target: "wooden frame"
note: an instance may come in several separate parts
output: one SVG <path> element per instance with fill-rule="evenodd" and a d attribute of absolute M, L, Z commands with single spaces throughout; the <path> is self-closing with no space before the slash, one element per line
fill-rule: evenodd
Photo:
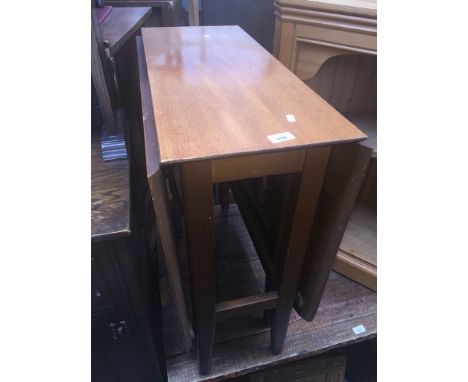
<path fill-rule="evenodd" d="M 291 232 L 284 254 L 285 262 L 281 277 L 275 279 L 276 291 L 268 291 L 262 295 L 215 304 L 215 273 L 213 235 L 213 203 L 212 186 L 215 182 L 216 169 L 223 168 L 226 159 L 221 159 L 187 162 L 179 164 L 182 183 L 183 206 L 187 233 L 187 245 L 190 262 L 192 298 L 200 373 L 209 373 L 215 322 L 251 310 L 261 310 L 274 308 L 274 316 L 271 328 L 271 349 L 274 355 L 281 352 L 284 342 L 298 282 L 321 189 L 331 148 L 326 146 L 296 151 L 281 152 L 282 159 L 288 163 L 297 163 L 297 158 L 303 158 L 301 168 L 291 167 L 290 171 L 295 172 L 299 170 L 300 182 L 297 194 L 293 198 L 296 202 L 293 215 L 290 220 Z M 274 169 L 278 157 L 277 153 L 255 155 L 255 160 L 251 160 L 250 174 L 260 176 L 285 174 L 289 171 L 281 167 Z M 245 163 L 251 156 L 230 158 L 231 180 L 235 177 L 246 178 Z M 268 257 L 269 253 L 264 253 L 264 257 Z"/>
<path fill-rule="evenodd" d="M 157 228 L 161 241 L 164 256 L 168 272 L 172 290 L 174 294 L 176 308 L 178 315 L 185 353 L 188 353 L 192 347 L 191 328 L 186 307 L 185 299 L 180 276 L 179 266 L 177 260 L 176 248 L 170 216 L 165 178 L 159 166 L 159 159 L 157 153 L 157 142 L 155 132 L 153 128 L 154 124 L 154 118 L 150 102 L 151 98 L 141 37 L 137 37 L 136 42 L 137 46 L 140 87 L 141 96 L 142 116 L 144 135 L 147 178 L 157 222 Z"/>
<path fill-rule="evenodd" d="M 365 139 L 365 135 L 326 103 L 286 69 L 247 34 L 236 26 L 190 28 L 155 28 L 142 31 L 154 120 L 144 111 L 145 140 L 151 147 L 146 150 L 148 178 L 152 178 L 159 169 L 159 164 L 167 171 L 178 170 L 181 180 L 180 184 L 190 271 L 193 316 L 200 373 L 204 374 L 210 371 L 215 322 L 254 309 L 275 310 L 271 322 L 271 351 L 277 355 L 282 349 L 305 255 L 332 146 L 347 142 L 357 142 Z M 268 176 L 291 174 L 288 202 L 278 220 L 281 239 L 278 253 L 271 252 L 269 243 L 258 251 L 263 253 L 264 265 L 271 278 L 264 294 L 215 304 L 215 276 L 213 188 L 215 184 Z M 292 138 L 275 142 L 278 133 L 287 129 Z M 275 271 L 275 256 L 281 259 Z M 288 84 L 288 92 L 283 92 L 284 84 Z M 223 112 L 219 114 L 219 105 L 223 106 Z M 174 41 L 169 45 L 162 42 Z M 184 65 L 188 60 L 192 65 Z"/>
<path fill-rule="evenodd" d="M 357 200 L 368 199 L 372 205 L 376 206 L 376 168 L 377 148 L 376 97 L 377 91 L 376 66 L 377 44 L 377 16 L 376 1 L 362 2 L 351 0 L 336 2 L 322 2 L 303 0 L 275 0 L 276 23 L 275 30 L 275 54 L 279 60 L 322 97 L 368 135 L 368 143 L 373 149 L 371 165 L 365 178 L 362 191 Z M 375 226 L 376 216 L 369 220 L 367 228 L 355 226 L 355 218 L 367 213 L 361 204 L 356 204 L 355 210 L 351 215 L 349 228 L 370 239 L 367 241 L 351 240 L 353 246 L 345 245 L 350 241 L 348 231 L 344 233 L 344 244 L 338 251 L 334 266 L 334 269 L 374 290 L 377 283 Z M 369 247 L 374 246 L 374 258 L 365 258 L 363 249 Z"/>
<path fill-rule="evenodd" d="M 298 292 L 298 298 L 295 305 L 296 310 L 304 319 L 311 321 L 315 317 L 326 283 L 328 276 L 334 261 L 363 180 L 372 154 L 372 149 L 360 143 L 338 145 L 334 147 L 330 157 L 329 165 L 322 190 L 315 222 L 311 231 L 308 252 L 302 271 Z"/>
<path fill-rule="evenodd" d="M 274 54 L 282 63 L 295 73 L 303 80 L 307 80 L 313 78 L 323 63 L 330 58 L 337 55 L 356 53 L 376 55 L 377 51 L 377 14 L 371 9 L 361 9 L 357 7 L 343 5 L 334 7 L 332 4 L 290 0 L 275 0 L 275 7 L 276 23 L 275 27 Z M 308 61 L 308 65 L 302 65 L 298 61 L 302 56 Z"/>
<path fill-rule="evenodd" d="M 95 9 L 91 9 L 92 20 L 91 27 L 91 60 L 92 78 L 100 106 L 105 127 L 108 135 L 110 136 L 114 136 L 118 134 L 116 121 L 114 113 L 115 105 L 113 107 L 113 101 L 115 104 L 116 95 L 112 95 L 114 91 L 113 87 L 108 85 L 110 81 L 109 78 L 111 75 L 105 72 L 105 60 L 104 44 L 101 31 L 96 18 Z"/>
<path fill-rule="evenodd" d="M 124 132 L 126 123 L 125 112 L 122 106 L 121 92 L 119 88 L 118 69 L 115 60 L 115 56 L 120 49 L 129 44 L 128 42 L 140 28 L 151 12 L 150 7 L 134 8 L 114 8 L 100 25 L 97 20 L 96 8 L 92 7 L 91 12 L 91 21 L 92 79 L 100 105 L 104 122 L 102 137 L 102 155 L 105 160 L 110 160 L 127 158 L 127 153 Z"/>

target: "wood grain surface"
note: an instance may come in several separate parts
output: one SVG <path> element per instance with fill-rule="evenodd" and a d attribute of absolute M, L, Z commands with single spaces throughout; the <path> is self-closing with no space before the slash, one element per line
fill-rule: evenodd
<path fill-rule="evenodd" d="M 302 274 L 298 290 L 302 298 L 296 300 L 295 307 L 299 314 L 307 321 L 313 320 L 319 306 L 329 273 L 336 255 L 360 188 L 372 153 L 372 149 L 362 144 L 347 144 L 334 147 L 328 166 L 313 227 L 310 234 L 310 240 L 307 255 L 303 265 Z"/>
<path fill-rule="evenodd" d="M 366 136 L 301 81 L 240 28 L 236 26 L 143 28 L 142 32 L 160 153 L 161 165 L 199 159 L 215 158 L 272 151 L 363 140 Z M 273 144 L 267 137 L 271 134 L 290 132 L 296 139 Z M 287 122 L 287 114 L 293 114 L 296 122 Z"/>
<path fill-rule="evenodd" d="M 322 64 L 316 75 L 310 80 L 305 81 L 309 86 L 340 112 L 344 114 L 350 121 L 367 134 L 354 119 L 349 118 L 345 113 L 355 113 L 372 112 L 376 115 L 377 107 L 377 60 L 376 56 L 366 55 L 353 55 L 340 55 L 332 57 Z M 309 54 L 314 54 L 318 49 L 311 49 Z M 299 77 L 301 77 L 300 73 L 296 72 Z"/>
<path fill-rule="evenodd" d="M 129 167 L 128 160 L 124 159 L 104 162 L 102 158 L 99 135 L 93 135 L 91 149 L 91 237 L 93 241 L 118 237 L 130 234 L 130 206 Z"/>
<path fill-rule="evenodd" d="M 113 7 L 111 12 L 106 18 L 101 25 L 102 35 L 103 40 L 106 41 L 110 56 L 114 56 L 117 52 L 134 33 L 140 28 L 151 13 L 151 7 Z"/>
<path fill-rule="evenodd" d="M 374 290 L 377 290 L 377 213 L 367 204 L 358 203 L 355 207 L 349 221 L 334 264 L 334 269 L 346 276 Z"/>
<path fill-rule="evenodd" d="M 276 0 L 276 3 L 283 6 L 290 6 L 307 9 L 311 9 L 351 15 L 369 17 L 377 17 L 377 0 L 317 0 Z"/>

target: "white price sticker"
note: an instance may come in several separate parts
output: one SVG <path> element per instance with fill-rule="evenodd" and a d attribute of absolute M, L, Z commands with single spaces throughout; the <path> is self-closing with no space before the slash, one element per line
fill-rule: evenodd
<path fill-rule="evenodd" d="M 356 335 L 361 334 L 366 332 L 366 330 L 364 326 L 363 325 L 359 325 L 357 326 L 352 328 L 353 331 Z"/>
<path fill-rule="evenodd" d="M 287 121 L 291 123 L 296 122 L 295 116 L 292 114 L 287 114 L 286 117 Z"/>
<path fill-rule="evenodd" d="M 295 136 L 289 132 L 282 132 L 284 133 L 280 133 L 267 136 L 268 139 L 273 143 L 278 143 L 286 141 L 295 139 Z"/>

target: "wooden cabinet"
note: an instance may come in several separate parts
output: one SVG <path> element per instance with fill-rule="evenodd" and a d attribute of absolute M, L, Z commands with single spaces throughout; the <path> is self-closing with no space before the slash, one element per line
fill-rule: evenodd
<path fill-rule="evenodd" d="M 377 279 L 376 228 L 377 214 L 376 210 L 377 130 L 376 116 L 377 108 L 377 17 L 376 0 L 328 0 L 324 2 L 304 0 L 275 0 L 276 23 L 275 28 L 274 53 L 278 59 L 323 98 L 363 131 L 368 137 L 366 144 L 372 147 L 373 153 L 362 186 L 342 240 L 334 266 L 335 270 L 376 291 Z"/>
<path fill-rule="evenodd" d="M 337 55 L 355 54 L 376 55 L 377 51 L 377 14 L 375 1 L 355 0 L 330 0 L 326 2 L 320 2 L 304 0 L 276 0 L 275 5 L 275 13 L 276 17 L 274 47 L 274 52 L 280 61 L 294 72 L 303 80 L 312 79 L 326 60 Z"/>
<path fill-rule="evenodd" d="M 151 15 L 145 22 L 145 27 L 157 27 L 162 26 L 164 27 L 179 26 L 183 25 L 184 14 L 181 0 L 104 0 L 103 3 L 114 7 L 151 7 L 152 10 Z"/>
<path fill-rule="evenodd" d="M 152 251 L 148 249 L 148 241 L 143 230 L 138 229 L 131 214 L 129 161 L 125 159 L 116 160 L 107 162 L 102 159 L 99 134 L 92 134 L 91 225 L 91 316 L 92 338 L 91 356 L 92 366 L 92 381 L 101 382 L 152 381 L 161 382 L 167 379 L 161 339 L 159 295 L 157 280 L 157 264 Z"/>
<path fill-rule="evenodd" d="M 158 319 L 154 312 L 157 296 L 152 296 L 150 305 L 148 289 L 142 285 L 141 276 L 136 270 L 132 261 L 134 257 L 139 257 L 143 255 L 134 245 L 135 238 L 127 237 L 96 242 L 92 242 L 92 286 L 91 290 L 92 310 L 91 322 L 92 326 L 92 381 L 100 382 L 105 381 L 120 382 L 133 381 L 166 381 L 165 366 L 158 340 L 157 325 Z"/>

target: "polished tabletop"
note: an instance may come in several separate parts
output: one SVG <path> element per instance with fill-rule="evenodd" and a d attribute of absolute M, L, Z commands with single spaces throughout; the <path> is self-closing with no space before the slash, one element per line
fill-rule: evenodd
<path fill-rule="evenodd" d="M 146 63 L 152 99 L 155 124 L 161 165 L 186 161 L 217 158 L 364 140 L 366 136 L 284 66 L 238 26 L 204 26 L 191 27 L 143 28 L 142 33 Z"/>

